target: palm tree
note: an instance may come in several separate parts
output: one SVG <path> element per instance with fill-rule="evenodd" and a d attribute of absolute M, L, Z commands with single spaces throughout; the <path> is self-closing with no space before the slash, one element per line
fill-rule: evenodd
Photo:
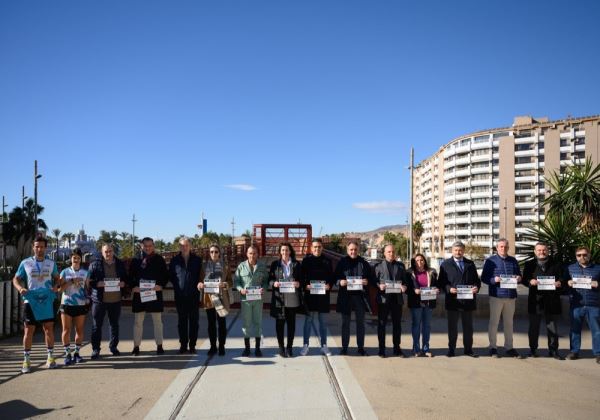
<path fill-rule="evenodd" d="M 548 207 L 548 212 L 563 211 L 573 214 L 579 221 L 579 225 L 584 231 L 588 232 L 597 231 L 600 227 L 600 164 L 594 167 L 592 160 L 588 158 L 583 165 L 575 165 L 568 167 L 566 172 L 562 174 L 555 172 L 546 180 L 546 184 L 550 187 L 551 194 L 545 199 L 543 204 Z"/>
<path fill-rule="evenodd" d="M 59 236 L 61 232 L 61 230 L 57 228 L 56 228 L 52 230 L 52 234 L 54 235 L 56 243 L 56 254 L 55 259 L 58 260 L 58 256 L 59 240 Z"/>
<path fill-rule="evenodd" d="M 578 245 L 585 245 L 590 248 L 593 260 L 597 262 L 600 257 L 600 195 L 600 164 L 594 167 L 591 159 L 587 159 L 584 165 L 574 165 L 566 168 L 564 175 L 557 172 L 553 173 L 546 178 L 546 185 L 550 193 L 540 206 L 546 208 L 545 219 L 535 224 L 533 229 L 529 230 L 525 236 L 525 240 L 546 242 L 555 258 L 560 261 L 565 263 L 573 260 L 574 251 Z M 534 251 L 532 247 L 527 251 Z"/>
<path fill-rule="evenodd" d="M 420 253 L 421 249 L 420 242 L 421 237 L 424 232 L 424 229 L 422 224 L 421 221 L 416 221 L 413 225 L 413 239 L 416 243 Z"/>

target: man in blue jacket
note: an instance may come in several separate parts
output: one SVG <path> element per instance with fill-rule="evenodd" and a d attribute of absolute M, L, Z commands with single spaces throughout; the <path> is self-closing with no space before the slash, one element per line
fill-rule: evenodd
<path fill-rule="evenodd" d="M 513 320 L 517 295 L 516 288 L 502 288 L 502 278 L 512 277 L 516 277 L 517 283 L 521 282 L 521 272 L 517 260 L 513 257 L 508 255 L 509 247 L 508 240 L 501 238 L 496 245 L 497 254 L 489 257 L 484 264 L 481 278 L 482 282 L 489 286 L 489 294 L 490 318 L 488 327 L 489 345 L 489 354 L 493 357 L 498 357 L 497 346 L 497 335 L 500 316 L 502 316 L 503 322 L 505 355 L 510 357 L 521 358 L 520 354 L 513 348 Z"/>
<path fill-rule="evenodd" d="M 579 354 L 581 343 L 581 335 L 583 320 L 586 319 L 592 335 L 592 349 L 597 363 L 600 363 L 600 294 L 598 286 L 600 278 L 600 265 L 590 262 L 591 254 L 589 248 L 581 246 L 576 249 L 576 262 L 568 266 L 567 274 L 568 284 L 570 287 L 570 316 L 571 320 L 570 343 L 570 352 L 566 358 L 570 360 L 575 360 L 579 358 Z M 575 279 L 591 279 L 591 289 L 576 287 Z"/>

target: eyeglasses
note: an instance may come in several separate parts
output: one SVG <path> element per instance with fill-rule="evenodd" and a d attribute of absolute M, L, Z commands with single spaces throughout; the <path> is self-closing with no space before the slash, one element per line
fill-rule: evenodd
<path fill-rule="evenodd" d="M 584 253 L 580 254 L 576 254 L 576 257 L 587 257 L 588 255 L 587 253 Z"/>

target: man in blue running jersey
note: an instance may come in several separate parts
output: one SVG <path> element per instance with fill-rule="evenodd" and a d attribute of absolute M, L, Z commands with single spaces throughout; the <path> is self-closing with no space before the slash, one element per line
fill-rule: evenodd
<path fill-rule="evenodd" d="M 56 292 L 59 276 L 55 262 L 45 257 L 47 245 L 47 238 L 39 236 L 34 239 L 33 248 L 34 256 L 27 258 L 21 262 L 13 281 L 14 286 L 21 296 L 24 296 L 28 291 L 45 288 Z M 47 350 L 47 360 L 46 367 L 51 369 L 56 367 L 56 362 L 53 354 L 54 340 L 54 318 L 36 319 L 33 311 L 26 298 L 24 298 L 24 335 L 23 339 L 24 355 L 23 365 L 21 370 L 23 374 L 30 372 L 30 355 L 33 335 L 37 326 L 41 325 L 44 331 Z"/>

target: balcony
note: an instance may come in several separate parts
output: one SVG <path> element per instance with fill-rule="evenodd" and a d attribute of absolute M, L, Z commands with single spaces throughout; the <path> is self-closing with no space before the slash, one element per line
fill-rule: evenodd
<path fill-rule="evenodd" d="M 472 235 L 489 235 L 490 231 L 489 227 L 485 229 L 472 229 L 471 232 Z"/>
<path fill-rule="evenodd" d="M 455 198 L 457 201 L 462 200 L 468 200 L 470 199 L 470 195 L 469 192 L 465 192 L 467 193 L 463 193 L 457 194 L 456 193 Z"/>
<path fill-rule="evenodd" d="M 475 223 L 480 222 L 478 223 L 483 223 L 490 222 L 490 218 L 487 216 L 479 216 L 475 217 L 471 217 L 471 222 Z"/>
<path fill-rule="evenodd" d="M 478 155 L 472 155 L 471 158 L 471 163 L 478 162 L 482 162 L 491 161 L 492 159 L 492 154 L 490 153 L 486 154 Z"/>
<path fill-rule="evenodd" d="M 468 167 L 467 169 L 457 170 L 455 172 L 455 176 L 458 177 L 463 177 L 470 176 L 470 171 Z"/>
<path fill-rule="evenodd" d="M 482 192 L 472 192 L 471 195 L 472 198 L 485 198 L 489 197 L 489 191 L 484 191 Z"/>
<path fill-rule="evenodd" d="M 481 174 L 490 173 L 491 171 L 491 167 L 487 166 L 489 167 L 484 167 L 472 168 L 471 171 L 472 174 Z"/>
<path fill-rule="evenodd" d="M 471 204 L 471 210 L 487 210 L 491 208 L 491 203 L 488 203 L 484 204 Z"/>
<path fill-rule="evenodd" d="M 459 224 L 466 224 L 470 223 L 469 218 L 470 217 L 457 217 L 454 219 L 454 223 Z"/>
<path fill-rule="evenodd" d="M 491 186 L 492 184 L 492 179 L 491 177 L 487 179 L 480 179 L 476 180 L 472 179 L 471 181 L 471 185 L 474 186 Z"/>
<path fill-rule="evenodd" d="M 515 204 L 515 208 L 533 208 L 537 206 L 537 203 L 535 202 L 516 202 Z"/>
<path fill-rule="evenodd" d="M 515 190 L 515 194 L 516 196 L 531 195 L 536 195 L 537 193 L 536 189 L 522 189 L 518 190 Z"/>
<path fill-rule="evenodd" d="M 515 170 L 530 169 L 536 169 L 538 165 L 537 162 L 528 162 L 530 163 L 525 163 L 515 164 L 514 167 Z"/>
<path fill-rule="evenodd" d="M 527 150 L 515 151 L 514 153 L 515 157 L 522 157 L 533 156 L 537 156 L 538 153 L 536 149 L 531 149 L 533 150 Z"/>

